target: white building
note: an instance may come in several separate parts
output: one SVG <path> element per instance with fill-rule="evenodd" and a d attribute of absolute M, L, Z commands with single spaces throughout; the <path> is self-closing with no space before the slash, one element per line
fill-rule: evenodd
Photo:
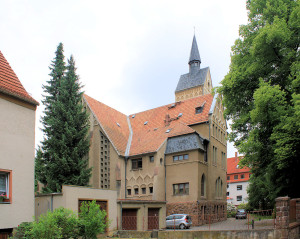
<path fill-rule="evenodd" d="M 239 166 L 239 162 L 241 157 L 238 157 L 236 152 L 235 157 L 227 159 L 227 203 L 231 203 L 236 206 L 242 203 L 247 203 L 248 199 L 247 188 L 249 184 L 250 174 L 250 168 L 246 167 L 240 168 Z"/>

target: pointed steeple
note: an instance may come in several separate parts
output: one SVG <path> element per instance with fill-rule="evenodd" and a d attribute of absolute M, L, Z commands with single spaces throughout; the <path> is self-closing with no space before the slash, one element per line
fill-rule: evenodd
<path fill-rule="evenodd" d="M 188 63 L 190 66 L 190 73 L 195 70 L 198 69 L 199 71 L 200 67 L 201 60 L 199 52 L 195 35 L 194 35 L 193 39 L 192 46 L 190 54 L 189 63 Z"/>

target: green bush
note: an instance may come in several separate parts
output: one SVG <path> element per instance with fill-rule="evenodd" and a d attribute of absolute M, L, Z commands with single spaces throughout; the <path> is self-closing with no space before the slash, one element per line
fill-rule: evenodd
<path fill-rule="evenodd" d="M 80 234 L 81 235 L 83 239 L 95 239 L 97 238 L 97 234 L 102 233 L 104 232 L 106 227 L 108 226 L 108 222 L 106 220 L 106 212 L 101 210 L 99 205 L 96 204 L 96 200 L 91 202 L 83 202 L 80 208 L 79 218 Z"/>
<path fill-rule="evenodd" d="M 108 226 L 108 222 L 106 220 L 106 212 L 101 210 L 98 204 L 96 204 L 96 200 L 91 202 L 84 202 L 80 208 L 79 218 L 75 213 L 69 209 L 61 208 L 56 209 L 52 212 L 48 211 L 47 213 L 40 216 L 38 221 L 35 221 L 30 223 L 26 222 L 19 225 L 15 232 L 14 231 L 13 239 L 19 239 L 23 238 L 28 239 L 67 239 L 71 238 L 76 239 L 80 237 L 84 239 L 93 239 L 97 238 L 97 234 L 104 232 L 106 227 Z"/>
<path fill-rule="evenodd" d="M 26 238 L 25 234 L 32 229 L 33 223 L 31 222 L 22 222 L 16 229 L 15 231 L 14 229 L 13 235 L 13 239 L 22 239 Z"/>
<path fill-rule="evenodd" d="M 227 211 L 227 218 L 234 218 L 236 214 L 236 211 L 234 210 L 232 211 Z"/>

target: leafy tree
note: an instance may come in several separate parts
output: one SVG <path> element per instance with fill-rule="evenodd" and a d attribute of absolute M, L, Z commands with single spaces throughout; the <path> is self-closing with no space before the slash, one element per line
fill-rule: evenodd
<path fill-rule="evenodd" d="M 68 66 L 65 68 L 62 45 L 60 43 L 56 52 L 56 56 L 50 68 L 52 71 L 50 75 L 51 79 L 44 88 L 46 94 L 44 102 L 45 106 L 44 116 L 42 120 L 44 128 L 45 137 L 42 143 L 42 147 L 38 149 L 36 159 L 36 173 L 37 179 L 45 185 L 43 192 L 60 192 L 63 184 L 69 184 L 83 186 L 88 184 L 91 173 L 91 169 L 88 168 L 88 158 L 89 142 L 87 138 L 88 130 L 88 116 L 81 103 L 82 95 L 81 86 L 79 82 L 79 78 L 76 74 L 75 62 L 72 56 L 68 62 Z"/>
<path fill-rule="evenodd" d="M 232 132 L 229 136 L 229 140 L 234 142 L 239 151 L 244 154 L 242 163 L 252 168 L 252 175 L 249 190 L 249 203 L 252 208 L 269 208 L 273 206 L 276 197 L 281 196 L 300 197 L 300 191 L 296 189 L 300 180 L 299 176 L 300 164 L 300 129 L 299 125 L 300 113 L 300 65 L 299 61 L 300 25 L 300 6 L 299 1 L 283 0 L 247 0 L 248 24 L 240 27 L 240 36 L 232 48 L 230 71 L 225 77 L 219 90 L 223 95 L 223 102 L 226 108 L 225 115 L 232 120 Z"/>

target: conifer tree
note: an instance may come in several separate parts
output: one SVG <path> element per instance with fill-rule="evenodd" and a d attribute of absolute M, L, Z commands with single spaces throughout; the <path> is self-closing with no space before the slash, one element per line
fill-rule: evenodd
<path fill-rule="evenodd" d="M 44 127 L 45 138 L 42 144 L 42 148 L 38 153 L 36 159 L 36 173 L 37 179 L 45 185 L 43 192 L 60 192 L 63 184 L 83 186 L 88 184 L 91 173 L 91 169 L 88 168 L 88 160 L 89 142 L 87 138 L 88 128 L 88 116 L 81 103 L 82 92 L 82 88 L 79 82 L 79 78 L 76 74 L 75 62 L 72 56 L 68 62 L 68 66 L 65 68 L 62 45 L 60 44 L 57 50 L 55 59 L 50 68 L 52 71 L 50 75 L 51 79 L 48 83 L 48 85 L 44 87 L 44 91 L 47 95 L 44 100 L 45 104 L 45 115 L 42 120 Z"/>

